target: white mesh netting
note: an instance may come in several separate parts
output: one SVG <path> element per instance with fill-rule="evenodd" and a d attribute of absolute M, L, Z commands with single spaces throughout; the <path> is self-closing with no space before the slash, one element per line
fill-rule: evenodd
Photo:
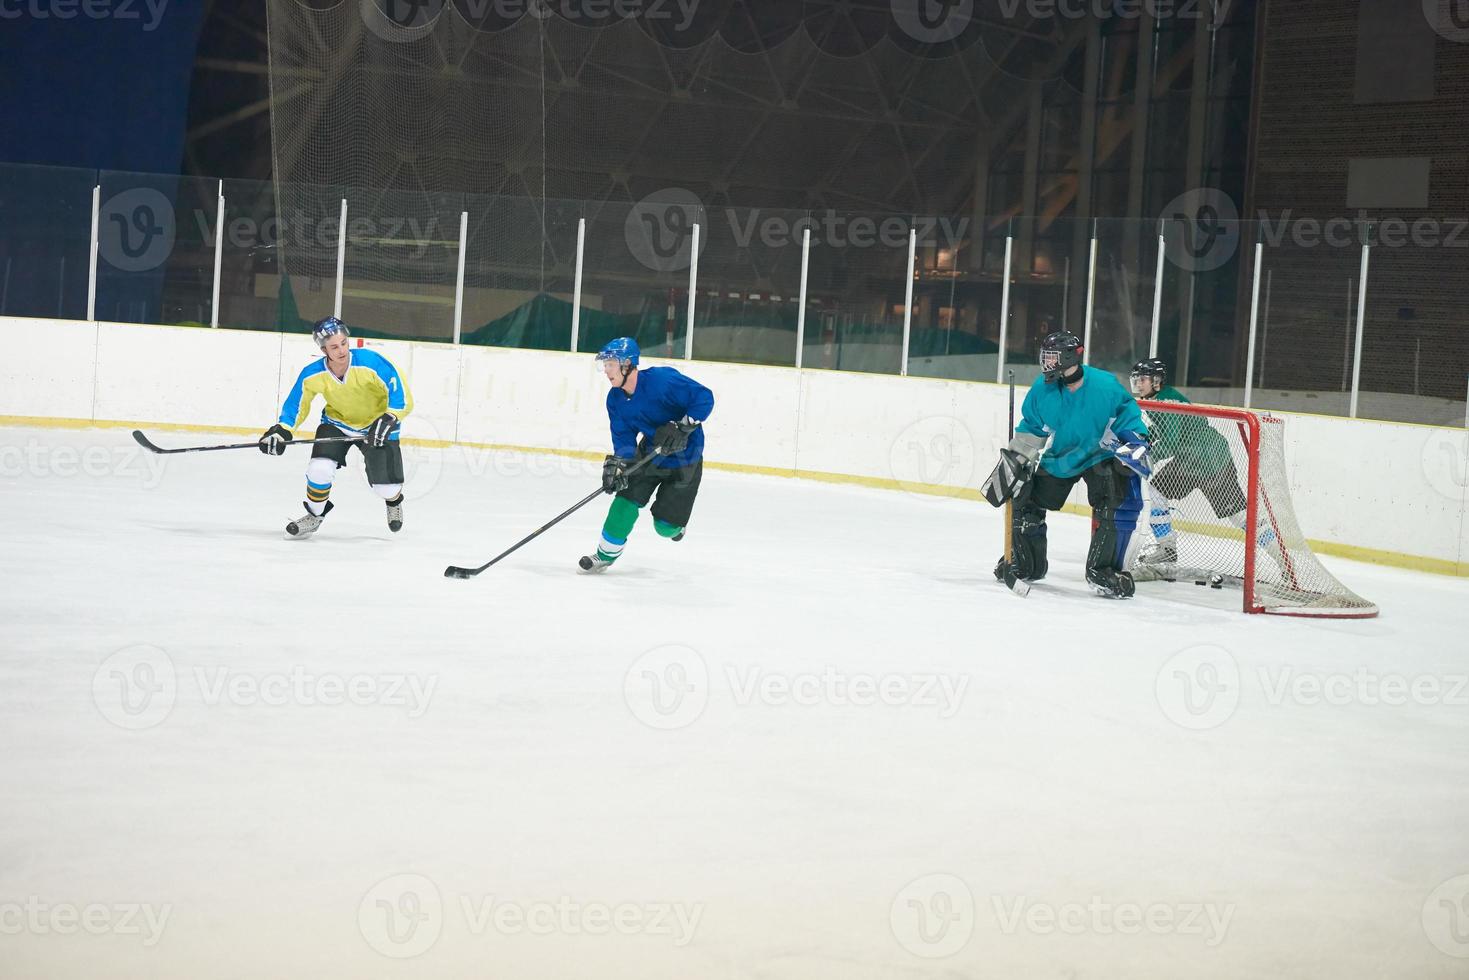
<path fill-rule="evenodd" d="M 1378 608 L 1349 589 L 1321 564 L 1303 533 L 1293 507 L 1286 470 L 1283 420 L 1236 409 L 1147 401 L 1143 403 L 1153 443 L 1154 475 L 1145 490 L 1144 519 L 1137 532 L 1143 546 L 1134 562 L 1133 573 L 1139 582 L 1162 581 L 1227 585 L 1242 589 L 1245 611 L 1308 616 L 1375 617 Z"/>
<path fill-rule="evenodd" d="M 330 313 L 330 290 L 313 291 L 311 283 L 334 276 L 341 199 L 349 200 L 342 315 L 353 325 L 400 337 L 447 340 L 451 337 L 460 211 L 467 212 L 465 337 L 537 301 L 558 307 L 570 301 L 577 217 L 587 218 L 590 249 L 600 225 L 613 226 L 619 241 L 628 206 L 674 188 L 708 208 L 834 209 L 896 215 L 967 215 L 974 188 L 976 134 L 1020 115 L 1031 79 L 1059 80 L 1079 29 L 1074 21 L 1048 16 L 1032 31 L 1026 12 L 1006 17 L 968 3 L 949 8 L 913 0 L 626 0 L 266 0 L 275 192 L 279 216 L 292 227 L 275 256 L 307 320 Z M 612 280 L 633 298 L 612 300 L 601 286 L 587 297 L 596 308 L 659 318 L 671 283 L 629 259 L 628 277 Z M 952 31 L 928 31 L 917 16 L 932 6 Z M 786 295 L 791 287 L 741 280 L 743 291 Z M 569 344 L 570 312 L 560 315 L 554 347 Z M 604 276 L 612 256 L 587 269 Z"/>

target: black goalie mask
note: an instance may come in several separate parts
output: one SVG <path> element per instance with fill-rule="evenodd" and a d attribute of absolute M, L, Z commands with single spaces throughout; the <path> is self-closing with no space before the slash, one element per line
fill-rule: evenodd
<path fill-rule="evenodd" d="M 1046 381 L 1050 383 L 1059 383 L 1081 364 L 1084 350 L 1081 340 L 1068 332 L 1056 332 L 1049 335 L 1043 340 L 1039 355 L 1039 363 Z"/>

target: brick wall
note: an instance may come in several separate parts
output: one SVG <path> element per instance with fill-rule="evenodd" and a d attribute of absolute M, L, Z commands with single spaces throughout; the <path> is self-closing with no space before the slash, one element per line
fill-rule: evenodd
<path fill-rule="evenodd" d="M 1244 212 L 1287 229 L 1284 244 L 1267 247 L 1267 267 L 1272 273 L 1269 349 L 1264 381 L 1271 388 L 1335 389 L 1340 385 L 1360 257 L 1358 238 L 1339 246 L 1298 241 L 1303 219 L 1401 220 L 1384 226 L 1398 245 L 1373 247 L 1361 378 L 1363 389 L 1462 398 L 1469 369 L 1469 173 L 1469 29 L 1460 42 L 1437 34 L 1423 16 L 1421 0 L 1267 0 L 1261 7 L 1251 184 Z M 1351 159 L 1428 158 L 1429 175 L 1427 201 L 1360 208 L 1348 197 Z M 1412 187 L 1409 166 L 1401 179 L 1368 181 L 1356 189 L 1374 204 Z M 1451 0 L 1468 14 L 1469 1 Z"/>

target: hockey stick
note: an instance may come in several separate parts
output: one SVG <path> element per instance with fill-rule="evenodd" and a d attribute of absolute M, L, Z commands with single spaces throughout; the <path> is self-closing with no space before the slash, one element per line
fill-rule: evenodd
<path fill-rule="evenodd" d="M 141 431 L 135 430 L 131 433 L 136 442 L 144 448 L 156 454 L 173 454 L 230 450 L 253 448 L 258 449 L 260 445 L 259 441 L 247 443 L 166 449 L 159 447 L 151 442 Z M 292 440 L 288 445 L 304 445 L 363 442 L 365 437 L 350 437 L 344 436 L 315 439 Z"/>
<path fill-rule="evenodd" d="M 1004 583 L 1013 593 L 1021 597 L 1027 597 L 1030 590 L 1029 583 L 1015 575 L 1013 568 L 1013 498 L 1005 502 L 1004 519 L 1005 536 L 1004 545 L 1004 556 L 1006 567 Z M 1015 393 L 1014 374 L 1012 369 L 1008 372 L 1009 390 L 1009 438 L 1013 440 L 1015 424 Z"/>
<path fill-rule="evenodd" d="M 552 520 L 485 564 L 473 569 L 454 566 L 445 569 L 444 577 L 463 580 L 473 578 L 510 555 L 606 492 L 599 488 Z M 652 453 L 635 463 L 625 471 L 625 475 L 630 476 L 645 466 L 662 453 L 655 448 Z"/>

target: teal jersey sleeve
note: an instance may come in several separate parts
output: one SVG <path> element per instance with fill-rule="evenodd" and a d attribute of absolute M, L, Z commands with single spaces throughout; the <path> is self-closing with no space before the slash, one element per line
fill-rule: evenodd
<path fill-rule="evenodd" d="M 1024 432 L 1038 437 L 1045 438 L 1050 434 L 1040 416 L 1041 406 L 1045 389 L 1032 385 L 1024 399 L 1022 405 L 1020 422 L 1016 426 L 1017 431 Z"/>
<path fill-rule="evenodd" d="M 1146 437 L 1149 433 L 1148 427 L 1141 410 L 1136 400 L 1124 387 L 1117 383 L 1120 399 L 1112 425 L 1113 432 L 1131 431 Z"/>

